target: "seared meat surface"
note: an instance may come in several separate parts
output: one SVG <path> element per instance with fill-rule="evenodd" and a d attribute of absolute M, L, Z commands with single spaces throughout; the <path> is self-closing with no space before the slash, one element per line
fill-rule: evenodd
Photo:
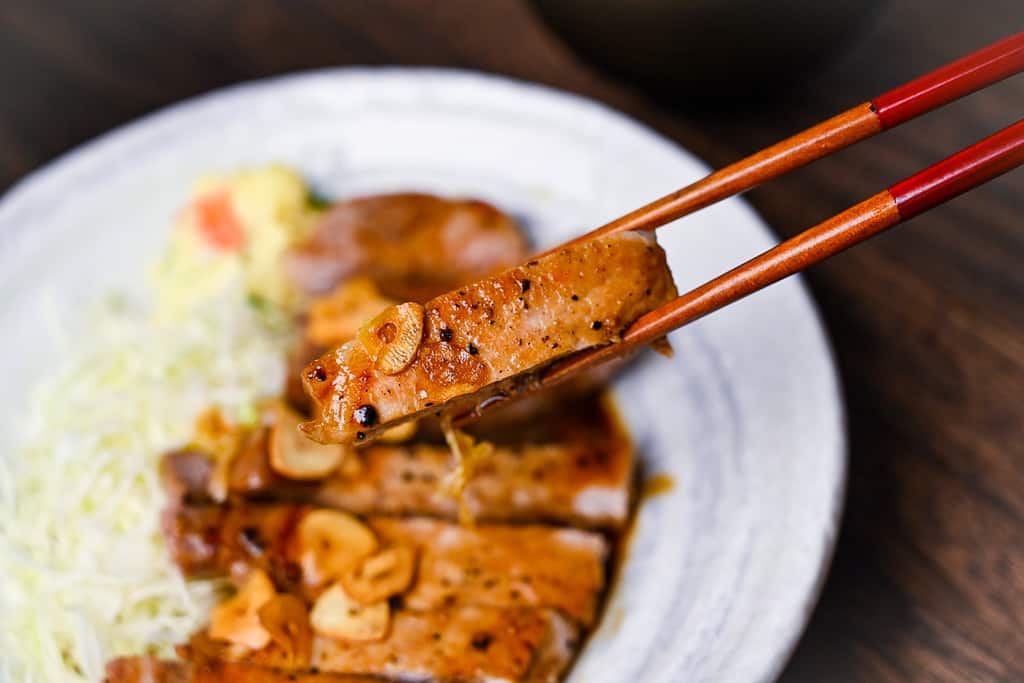
<path fill-rule="evenodd" d="M 461 502 L 478 522 L 526 522 L 567 523 L 592 528 L 619 528 L 626 522 L 632 476 L 632 449 L 628 445 L 609 443 L 606 449 L 589 447 L 585 444 L 541 444 L 516 447 L 498 447 L 476 470 L 462 493 Z M 317 504 L 366 514 L 435 516 L 453 520 L 458 517 L 460 501 L 439 491 L 438 485 L 451 471 L 451 455 L 446 447 L 433 445 L 393 446 L 371 445 L 363 454 L 363 467 L 353 476 L 337 476 L 326 479 L 311 498 Z"/>
<path fill-rule="evenodd" d="M 677 294 L 663 252 L 650 234 L 630 232 L 583 242 L 432 299 L 422 306 L 407 303 L 387 311 L 354 340 L 312 362 L 304 374 L 304 385 L 315 406 L 316 419 L 303 426 L 316 441 L 346 443 L 374 438 L 382 429 L 423 414 L 434 412 L 449 402 L 453 408 L 467 408 L 509 389 L 518 378 L 566 354 L 618 341 L 620 334 L 636 319 Z"/>
<path fill-rule="evenodd" d="M 579 645 L 579 630 L 573 623 L 554 610 L 542 609 L 461 606 L 423 612 L 403 609 L 394 613 L 387 636 L 380 640 L 359 642 L 339 640 L 318 635 L 313 637 L 311 669 L 323 673 L 368 675 L 403 681 L 437 681 L 467 683 L 556 683 L 567 668 Z M 225 662 L 236 658 L 254 666 L 290 671 L 294 665 L 277 649 L 272 648 L 240 654 L 221 649 L 220 656 Z M 205 661 L 210 644 L 205 634 L 199 633 L 189 645 L 178 649 L 184 658 Z"/>
<path fill-rule="evenodd" d="M 533 525 L 481 525 L 471 528 L 424 518 L 393 519 L 372 517 L 368 523 L 384 546 L 416 547 L 419 559 L 417 578 L 403 595 L 404 604 L 415 610 L 428 610 L 457 605 L 481 605 L 497 607 L 554 607 L 584 624 L 592 623 L 604 585 L 604 567 L 610 547 L 603 536 L 592 532 Z M 172 556 L 187 576 L 228 574 L 238 563 L 266 570 L 276 584 L 290 590 L 301 590 L 301 543 L 297 535 L 298 526 L 311 509 L 303 506 L 276 505 L 226 509 L 214 506 L 187 506 L 169 515 L 165 526 Z"/>
<path fill-rule="evenodd" d="M 392 545 L 405 545 L 417 548 L 420 556 L 417 578 L 409 590 L 403 594 L 403 604 L 414 610 L 430 610 L 453 604 L 505 607 L 554 607 L 584 625 L 592 625 L 597 613 L 598 600 L 604 585 L 604 565 L 609 549 L 604 538 L 597 534 L 574 529 L 553 529 L 548 527 L 487 525 L 465 527 L 435 520 L 374 518 L 369 523 L 382 540 Z"/>
<path fill-rule="evenodd" d="M 389 295 L 402 300 L 424 300 L 467 282 L 522 261 L 526 256 L 526 243 L 519 228 L 508 216 L 487 203 L 473 200 L 448 200 L 426 194 L 404 193 L 357 198 L 335 204 L 323 217 L 312 238 L 289 254 L 286 266 L 291 279 L 308 294 L 324 294 L 343 280 L 358 275 L 368 275 Z"/>
<path fill-rule="evenodd" d="M 317 637 L 313 645 L 313 663 L 320 671 L 375 674 L 403 680 L 431 679 L 486 683 L 512 682 L 535 683 L 556 683 L 567 668 L 579 644 L 578 629 L 554 610 L 502 609 L 483 607 L 457 607 L 428 612 L 401 611 L 396 614 L 388 637 L 381 642 L 353 643 Z"/>
<path fill-rule="evenodd" d="M 621 527 L 627 519 L 634 464 L 634 448 L 604 400 L 596 397 L 577 400 L 573 407 L 555 416 L 536 417 L 525 423 L 516 422 L 510 428 L 502 427 L 482 432 L 497 443 L 493 453 L 476 471 L 464 490 L 461 501 L 478 522 L 537 522 L 613 529 Z M 231 499 L 253 501 L 297 501 L 369 515 L 429 516 L 453 520 L 458 517 L 459 501 L 441 491 L 441 484 L 451 471 L 451 455 L 447 447 L 434 443 L 385 444 L 377 442 L 360 449 L 340 469 L 319 482 L 300 482 L 278 475 L 270 465 L 266 438 L 255 438 L 231 463 L 228 478 L 228 493 Z M 211 503 L 209 482 L 213 467 L 208 456 L 191 448 L 165 454 L 161 464 L 163 479 L 171 499 L 194 503 Z"/>
<path fill-rule="evenodd" d="M 291 278 L 305 292 L 313 296 L 312 309 L 336 286 L 367 280 L 375 293 L 363 292 L 363 306 L 372 306 L 372 298 L 423 301 L 526 259 L 526 242 L 520 230 L 508 216 L 480 201 L 448 200 L 424 194 L 392 194 L 355 199 L 336 204 L 322 219 L 312 239 L 291 252 L 287 262 Z M 324 338 L 306 316 L 301 334 L 289 355 L 286 396 L 295 406 L 305 409 L 309 403 L 301 382 L 302 370 L 319 355 L 351 339 L 351 334 L 332 340 Z M 357 323 L 356 327 L 375 315 L 376 310 Z"/>

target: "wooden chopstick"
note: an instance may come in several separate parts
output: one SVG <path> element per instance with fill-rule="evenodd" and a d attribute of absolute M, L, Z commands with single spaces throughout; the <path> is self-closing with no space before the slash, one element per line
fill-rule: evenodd
<path fill-rule="evenodd" d="M 653 229 L 729 197 L 739 194 L 842 149 L 997 82 L 1024 70 L 1024 32 L 1008 37 L 848 110 L 776 144 L 712 173 L 696 182 L 650 203 L 567 243 L 572 244 L 606 234 L 627 230 Z"/>
<path fill-rule="evenodd" d="M 636 320 L 619 343 L 579 352 L 555 362 L 529 377 L 518 393 L 532 393 L 558 383 L 587 368 L 650 343 L 680 327 L 842 251 L 977 186 L 1024 163 L 1024 119 L 786 241 Z M 627 230 L 651 230 L 800 167 L 1018 73 L 1024 70 L 1024 31 L 1004 39 L 864 103 L 722 169 L 607 224 L 544 253 L 599 236 Z M 471 413 L 454 419 L 459 425 L 488 411 L 502 401 L 490 400 Z"/>
<path fill-rule="evenodd" d="M 581 352 L 553 364 L 534 383 L 538 389 L 558 382 L 604 359 L 622 354 L 661 337 L 667 333 L 870 238 L 887 229 L 911 218 L 1015 168 L 1024 164 L 1024 119 L 803 232 L 640 318 L 628 329 L 620 343 Z"/>

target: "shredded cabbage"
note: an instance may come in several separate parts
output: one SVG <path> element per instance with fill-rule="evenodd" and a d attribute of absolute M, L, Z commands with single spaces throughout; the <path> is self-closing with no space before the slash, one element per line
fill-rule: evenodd
<path fill-rule="evenodd" d="M 86 334 L 78 335 L 64 367 L 50 368 L 30 403 L 24 439 L 13 456 L 0 459 L 0 680 L 43 683 L 102 681 L 106 661 L 113 656 L 151 652 L 166 654 L 203 622 L 224 587 L 217 581 L 184 581 L 167 556 L 160 530 L 159 512 L 164 502 L 158 471 L 160 453 L 189 439 L 195 415 L 214 403 L 243 421 L 258 398 L 279 393 L 283 382 L 287 327 L 268 307 L 251 305 L 240 287 L 232 287 L 203 303 L 187 317 L 169 325 L 157 323 L 146 306 L 110 298 L 91 317 Z"/>

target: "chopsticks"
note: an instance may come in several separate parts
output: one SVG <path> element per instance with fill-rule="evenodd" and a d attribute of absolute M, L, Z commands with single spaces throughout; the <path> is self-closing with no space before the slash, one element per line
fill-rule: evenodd
<path fill-rule="evenodd" d="M 744 192 L 787 173 L 1000 81 L 1024 70 L 1024 31 L 1001 40 L 852 108 L 752 155 L 714 172 L 690 185 L 658 199 L 565 244 L 570 244 L 624 230 L 653 229 L 722 200 Z"/>
<path fill-rule="evenodd" d="M 797 235 L 640 318 L 624 334 L 620 343 L 576 353 L 551 365 L 530 381 L 530 391 L 543 389 L 600 362 L 649 343 L 682 326 L 844 250 L 1017 167 L 1024 163 L 1024 119 Z M 569 242 L 573 243 L 623 230 L 650 230 L 793 170 L 1024 70 L 1024 33 L 1018 33 L 888 92 L 746 158 Z"/>
<path fill-rule="evenodd" d="M 584 351 L 557 362 L 541 374 L 534 388 L 550 385 L 606 358 L 626 353 L 638 346 L 652 342 L 673 330 L 849 248 L 994 178 L 1024 164 L 1024 118 L 1009 127 L 918 173 L 805 231 L 638 319 L 625 333 L 620 343 Z"/>

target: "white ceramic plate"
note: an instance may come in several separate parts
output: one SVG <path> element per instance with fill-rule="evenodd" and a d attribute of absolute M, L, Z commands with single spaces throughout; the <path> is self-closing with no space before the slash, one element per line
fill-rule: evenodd
<path fill-rule="evenodd" d="M 409 188 L 486 198 L 524 220 L 539 246 L 552 245 L 705 174 L 702 163 L 649 130 L 593 102 L 531 85 L 461 72 L 390 69 L 325 71 L 242 85 L 186 102 L 113 132 L 61 158 L 16 186 L 0 203 L 0 402 L 4 435 L 23 412 L 23 399 L 46 354 L 37 294 L 45 288 L 57 289 L 61 306 L 71 310 L 109 288 L 135 285 L 166 239 L 166 226 L 194 178 L 201 173 L 276 160 L 296 166 L 331 197 Z M 799 637 L 827 566 L 841 505 L 845 455 L 839 392 L 826 338 L 801 282 L 792 278 L 672 335 L 676 358 L 647 357 L 618 382 L 620 405 L 638 443 L 647 475 L 666 472 L 676 483 L 674 489 L 643 504 L 622 577 L 612 594 L 605 618 L 571 674 L 575 682 L 764 681 L 776 676 Z M 738 199 L 702 212 L 660 231 L 680 290 L 688 288 L 766 248 L 774 241 L 764 223 Z"/>

